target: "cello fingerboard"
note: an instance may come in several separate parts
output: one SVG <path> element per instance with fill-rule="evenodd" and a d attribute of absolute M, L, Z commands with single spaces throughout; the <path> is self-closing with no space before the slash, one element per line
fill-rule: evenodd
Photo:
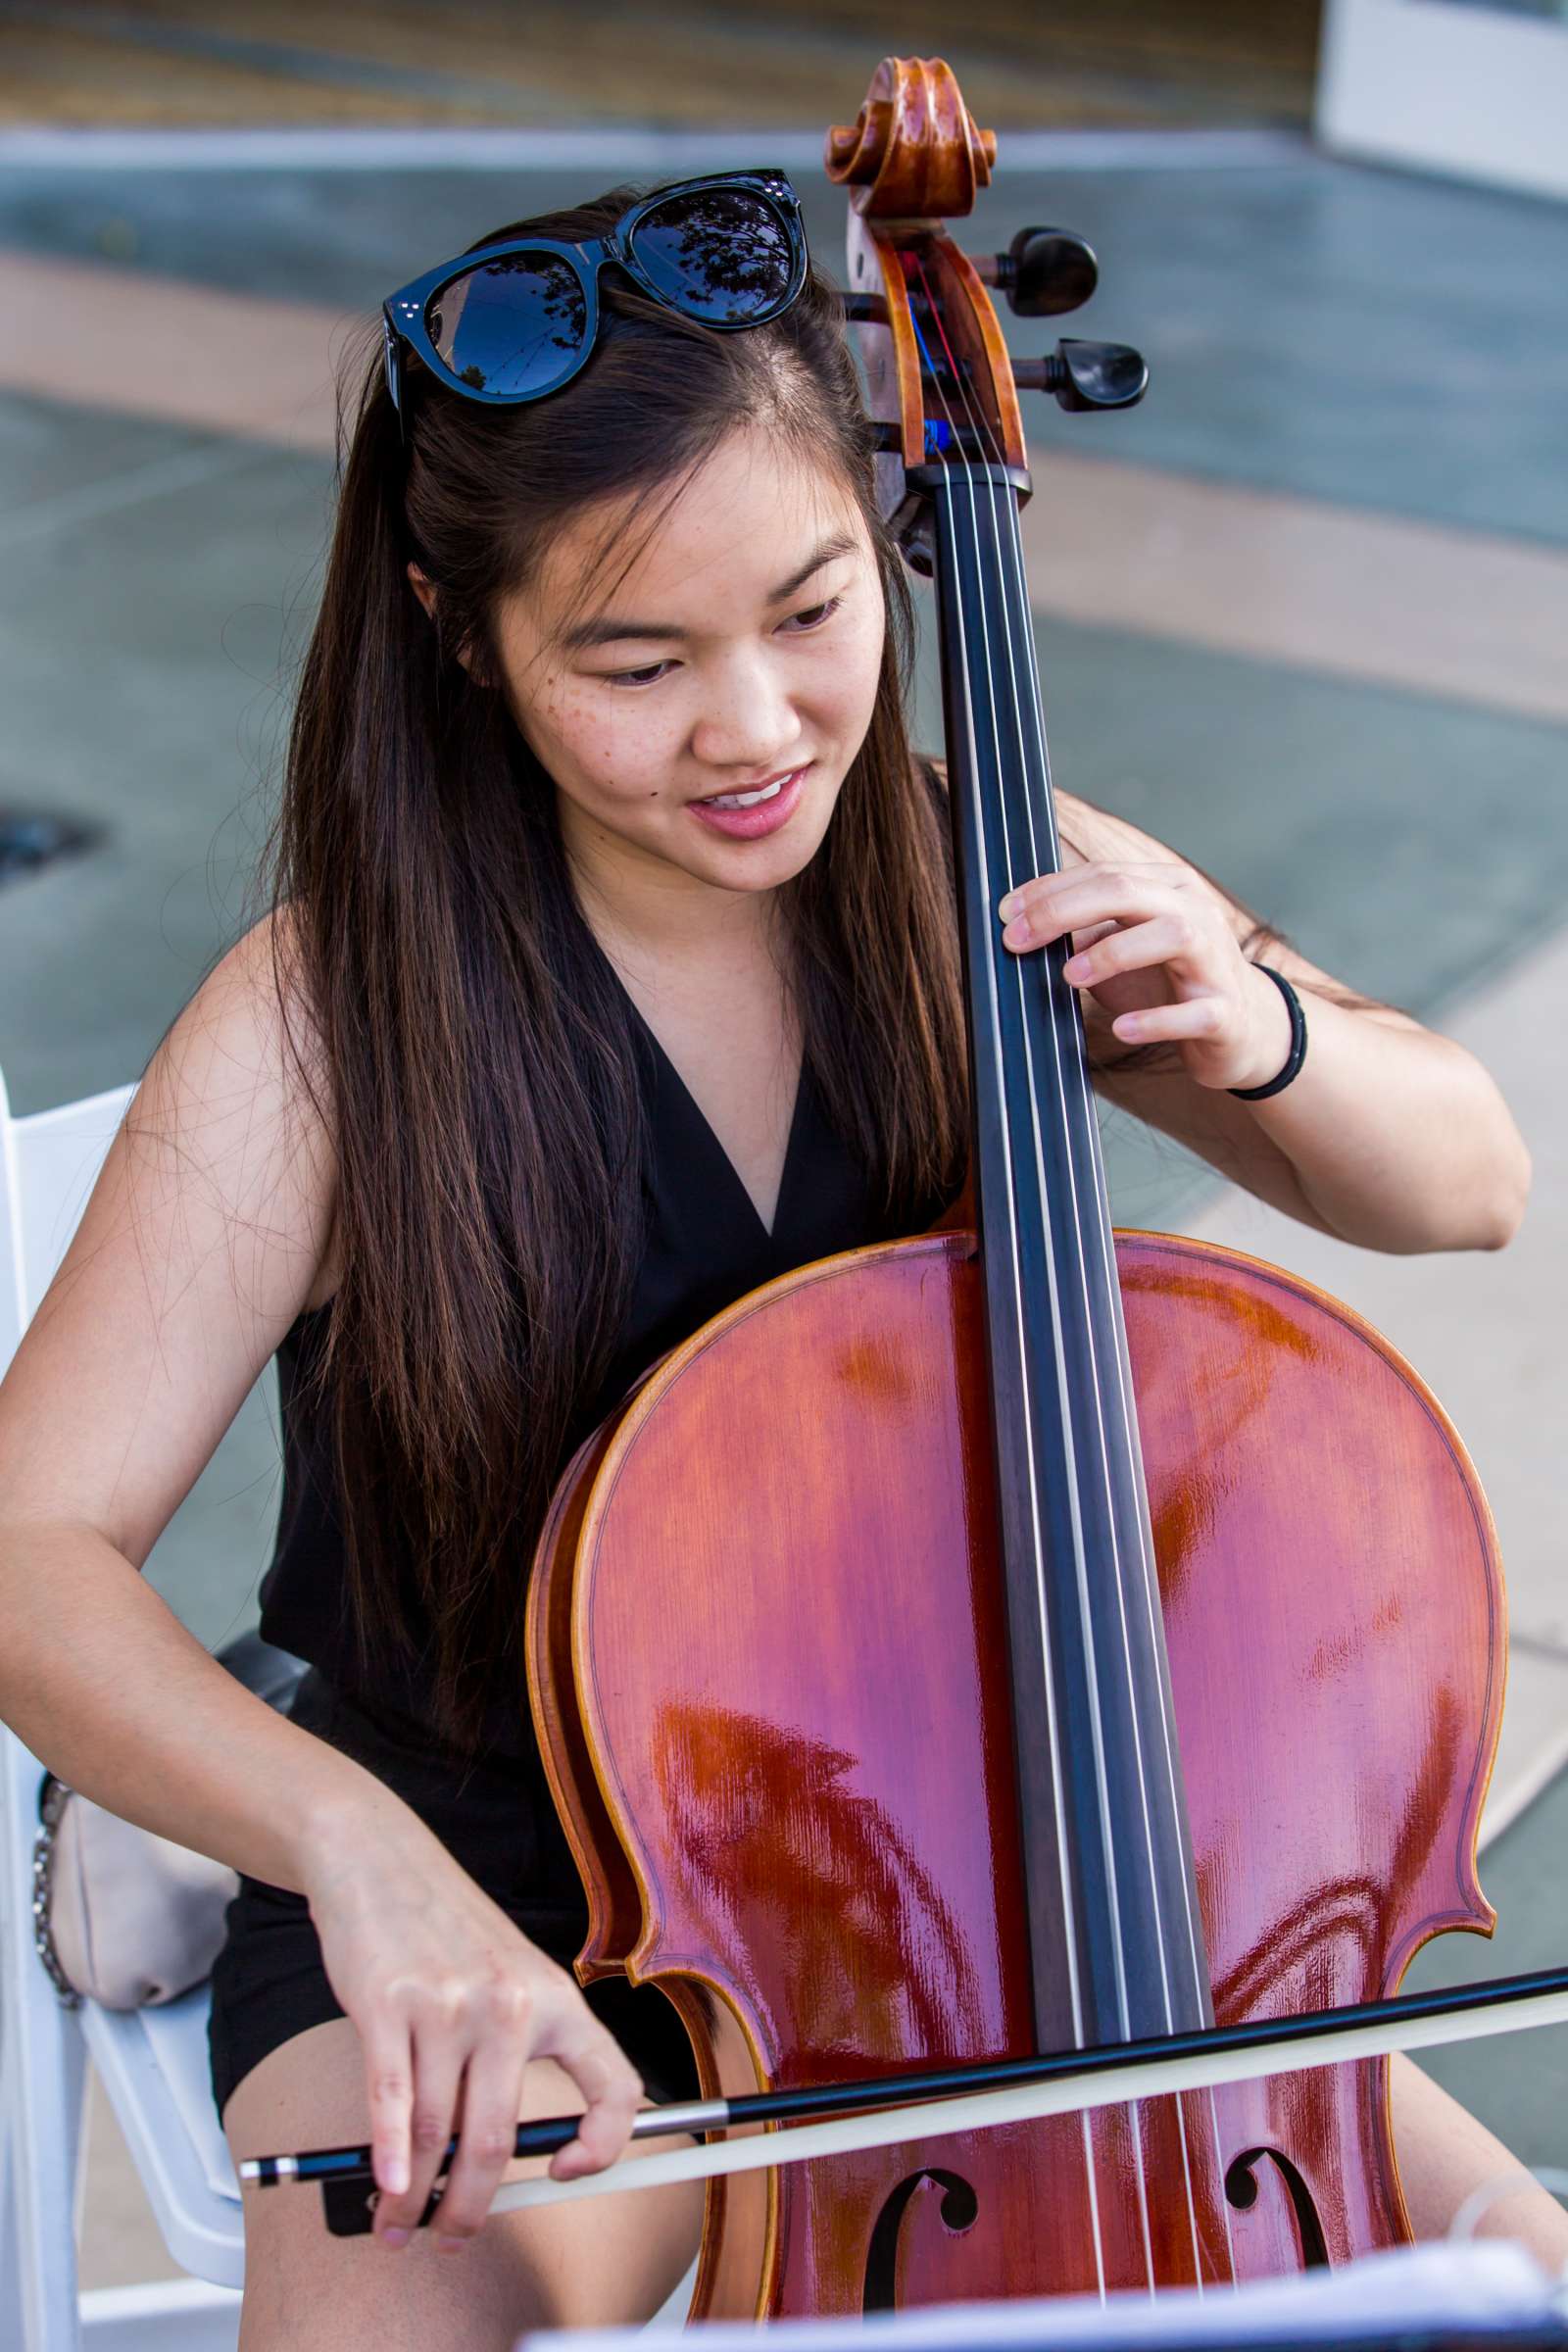
<path fill-rule="evenodd" d="M 1067 942 L 1020 956 L 1003 947 L 996 907 L 1008 887 L 1060 867 L 1013 479 L 1005 467 L 953 460 L 915 477 L 930 492 L 942 624 L 947 750 L 967 986 L 976 1186 L 1039 2048 L 1100 2045 L 1213 2022 L 1098 1121 L 1077 997 L 1062 973 Z"/>

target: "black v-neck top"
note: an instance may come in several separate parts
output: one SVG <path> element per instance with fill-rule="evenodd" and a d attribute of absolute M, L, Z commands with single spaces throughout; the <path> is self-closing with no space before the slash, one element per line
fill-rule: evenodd
<path fill-rule="evenodd" d="M 626 995 L 648 1050 L 643 1055 L 648 1146 L 643 1172 L 645 1247 L 617 1349 L 596 1396 L 579 1401 L 573 1445 L 597 1425 L 652 1362 L 751 1290 L 814 1259 L 936 1224 L 951 1203 L 935 1199 L 914 1218 L 891 1227 L 873 1208 L 866 1173 L 828 1122 L 808 1062 L 803 1063 L 772 1231 L 765 1229 L 736 1169 L 659 1041 Z M 330 1312 L 330 1303 L 301 1314 L 277 1348 L 283 1449 L 283 1494 L 274 1555 L 262 1583 L 262 1634 L 316 1666 L 336 1688 L 377 1710 L 427 1728 L 429 1710 L 416 1668 L 382 1665 L 368 1675 L 349 1625 L 346 1568 L 328 1416 L 314 1381 Z M 518 1706 L 496 1711 L 484 1743 L 495 1754 L 524 1754 L 529 1738 L 520 1692 Z M 519 1554 L 531 1557 L 532 1535 Z"/>

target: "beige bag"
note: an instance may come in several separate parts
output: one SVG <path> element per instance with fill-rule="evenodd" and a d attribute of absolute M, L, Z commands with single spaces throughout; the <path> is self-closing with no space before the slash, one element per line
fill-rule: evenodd
<path fill-rule="evenodd" d="M 40 1798 L 41 1833 L 33 1850 L 33 1937 L 40 1962 L 67 2004 L 88 1998 L 109 2009 L 126 2010 L 172 2000 L 207 1978 L 223 1940 L 225 1908 L 238 1886 L 231 1868 L 132 1825 L 46 1775 Z M 300 1661 L 247 1634 L 219 1654 L 219 1662 L 267 1702 L 283 1712 L 304 1670 Z"/>
<path fill-rule="evenodd" d="M 34 1920 L 39 1954 L 58 1988 L 70 1999 L 86 1997 L 110 2009 L 125 2010 L 172 2000 L 207 1978 L 224 1937 L 224 1911 L 239 1883 L 233 1870 L 125 1821 L 51 1779 L 40 1807 L 46 1834 L 53 1827 L 52 1846 L 41 1838 L 35 1865 Z"/>

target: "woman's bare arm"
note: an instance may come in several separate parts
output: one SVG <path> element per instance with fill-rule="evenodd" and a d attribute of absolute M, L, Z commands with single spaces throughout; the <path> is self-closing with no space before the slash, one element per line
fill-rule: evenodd
<path fill-rule="evenodd" d="M 1197 1083 L 1189 1069 L 1104 1068 L 1139 1043 L 1116 1018 L 1129 1004 L 1157 1008 L 1173 1003 L 1179 992 L 1159 970 L 1132 972 L 1082 994 L 1091 1048 L 1102 1067 L 1096 1083 L 1107 1099 L 1193 1149 L 1227 1177 L 1303 1222 L 1368 1248 L 1402 1252 L 1501 1247 L 1518 1228 L 1530 1183 L 1530 1157 L 1499 1091 L 1481 1063 L 1463 1048 L 1389 1005 L 1355 1004 L 1351 993 L 1283 942 L 1262 956 L 1299 989 L 1307 1021 L 1309 1048 L 1300 1075 L 1275 1099 L 1248 1104 L 1224 1091 L 1228 1085 L 1263 1083 L 1284 1065 L 1290 1043 L 1289 1013 L 1275 984 L 1237 955 L 1225 979 L 1246 993 L 1252 1066 L 1226 1073 L 1219 1084 Z M 1132 890 L 1180 875 L 1194 921 L 1215 920 L 1239 951 L 1258 919 L 1172 850 L 1125 820 L 1059 794 L 1068 884 L 1077 870 L 1122 876 Z M 1087 948 L 1131 926 L 1131 918 L 1074 929 L 1074 948 Z"/>
<path fill-rule="evenodd" d="M 271 980 L 270 923 L 263 923 L 217 967 L 164 1041 L 115 1141 L 76 1235 L 0 1388 L 0 1713 L 65 1780 L 128 1818 L 281 1886 L 303 1886 L 312 1843 L 333 1837 L 335 1812 L 375 1805 L 376 1784 L 242 1690 L 182 1628 L 137 1571 L 310 1293 L 327 1246 L 332 1210 L 332 1143 L 288 1069 Z"/>
<path fill-rule="evenodd" d="M 529 2056 L 558 2058 L 588 2102 L 577 2138 L 552 2160 L 558 2178 L 600 2167 L 624 2147 L 642 2085 L 564 1972 L 530 1943 L 394 1793 L 348 1757 L 273 1713 L 215 1664 L 139 1576 L 138 1569 L 315 1285 L 328 1246 L 334 1192 L 332 1140 L 286 1059 L 266 930 L 251 934 L 207 982 L 161 1048 L 109 1155 L 79 1230 L 0 1389 L 0 1713 L 63 1779 L 123 1816 L 309 1899 L 330 1984 L 362 2037 L 379 2187 L 376 2233 L 396 2246 L 415 2227 L 461 2111 L 461 2148 L 442 2206 L 444 2236 L 459 2243 L 478 2230 L 511 2146 Z"/>

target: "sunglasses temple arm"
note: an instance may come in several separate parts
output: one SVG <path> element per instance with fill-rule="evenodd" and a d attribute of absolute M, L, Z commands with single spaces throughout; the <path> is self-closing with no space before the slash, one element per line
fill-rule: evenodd
<path fill-rule="evenodd" d="M 397 417 L 401 450 L 407 455 L 407 431 L 403 396 L 403 374 L 401 341 L 383 317 L 383 355 L 385 383 L 389 398 Z"/>

